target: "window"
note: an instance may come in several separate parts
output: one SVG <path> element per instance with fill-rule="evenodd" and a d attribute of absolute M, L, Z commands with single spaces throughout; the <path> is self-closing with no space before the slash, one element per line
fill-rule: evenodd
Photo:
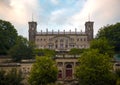
<path fill-rule="evenodd" d="M 59 46 L 55 45 L 56 48 Z"/>
<path fill-rule="evenodd" d="M 63 48 L 63 44 L 60 44 L 60 48 Z"/>
<path fill-rule="evenodd" d="M 63 39 L 61 39 L 60 42 L 63 42 Z"/>
<path fill-rule="evenodd" d="M 37 39 L 37 42 L 39 42 L 39 39 Z"/>
<path fill-rule="evenodd" d="M 66 48 L 68 48 L 68 45 L 66 45 Z"/>
<path fill-rule="evenodd" d="M 72 65 L 69 64 L 65 67 L 68 68 L 72 68 Z"/>
<path fill-rule="evenodd" d="M 84 38 L 84 41 L 86 41 L 86 38 Z"/>
<path fill-rule="evenodd" d="M 53 48 L 52 47 L 52 45 L 49 45 L 49 49 Z"/>
<path fill-rule="evenodd" d="M 82 42 L 82 37 L 81 40 Z"/>
<path fill-rule="evenodd" d="M 72 77 L 72 65 L 68 64 L 67 66 L 66 64 L 66 78 L 71 79 Z"/>

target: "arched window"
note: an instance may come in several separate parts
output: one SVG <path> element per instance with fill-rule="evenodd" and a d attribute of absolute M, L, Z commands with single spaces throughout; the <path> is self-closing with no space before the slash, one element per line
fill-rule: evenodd
<path fill-rule="evenodd" d="M 66 64 L 66 68 L 72 68 L 72 65 L 68 64 L 67 66 Z"/>
<path fill-rule="evenodd" d="M 71 79 L 72 77 L 72 66 L 73 65 L 70 64 L 66 65 L 66 77 L 67 79 Z"/>

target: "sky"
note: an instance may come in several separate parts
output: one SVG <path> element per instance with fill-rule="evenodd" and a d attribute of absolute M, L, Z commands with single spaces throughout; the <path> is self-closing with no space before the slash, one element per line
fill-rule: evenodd
<path fill-rule="evenodd" d="M 68 31 L 70 30 L 75 31 L 75 27 L 77 30 L 78 31 L 84 31 L 85 27 L 84 25 L 86 21 L 94 21 L 94 36 L 95 36 L 100 28 L 105 26 L 109 24 L 114 24 L 118 22 L 120 22 L 120 0 L 0 0 L 0 19 L 4 20 L 9 21 L 13 24 L 19 35 L 21 35 L 27 38 L 28 38 L 28 22 L 32 21 L 32 20 L 37 22 L 37 30 L 38 32 L 42 30 L 45 31 L 46 31 L 47 28 L 50 31 L 55 30 L 53 31 L 58 31 L 58 30 L 62 31 L 64 30 Z"/>

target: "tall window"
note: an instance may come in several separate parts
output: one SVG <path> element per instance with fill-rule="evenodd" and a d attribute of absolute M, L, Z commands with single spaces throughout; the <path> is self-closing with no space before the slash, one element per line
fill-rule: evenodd
<path fill-rule="evenodd" d="M 60 48 L 63 48 L 63 44 L 60 44 Z"/>
<path fill-rule="evenodd" d="M 58 45 L 56 43 L 55 47 L 58 48 Z"/>
<path fill-rule="evenodd" d="M 61 39 L 60 42 L 63 42 L 63 39 Z"/>
<path fill-rule="evenodd" d="M 66 65 L 66 77 L 67 79 L 71 79 L 72 77 L 72 66 L 73 65 L 70 64 Z"/>

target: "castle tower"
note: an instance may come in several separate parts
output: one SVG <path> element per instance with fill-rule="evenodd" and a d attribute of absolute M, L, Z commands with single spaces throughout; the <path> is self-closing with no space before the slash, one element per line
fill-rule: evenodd
<path fill-rule="evenodd" d="M 37 22 L 31 21 L 33 22 L 28 22 L 29 26 L 29 41 L 30 41 L 34 42 L 35 40 L 36 31 L 37 27 Z"/>
<path fill-rule="evenodd" d="M 94 22 L 89 21 L 85 23 L 85 33 L 86 33 L 88 37 L 88 41 L 91 41 L 93 38 L 93 32 L 94 34 L 93 26 Z"/>

